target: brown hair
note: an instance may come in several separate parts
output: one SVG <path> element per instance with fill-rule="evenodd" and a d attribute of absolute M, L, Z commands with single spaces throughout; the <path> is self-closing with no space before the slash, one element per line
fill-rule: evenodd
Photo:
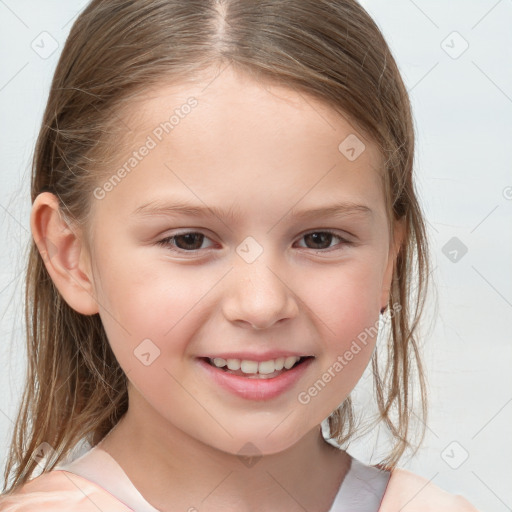
<path fill-rule="evenodd" d="M 372 362 L 378 411 L 376 423 L 384 422 L 395 442 L 382 464 L 392 468 L 411 444 L 409 422 L 415 368 L 419 383 L 422 419 L 427 417 L 425 382 L 418 350 L 417 327 L 425 303 L 429 266 L 425 226 L 413 179 L 414 131 L 409 98 L 395 61 L 377 25 L 356 0 L 93 0 L 75 21 L 58 62 L 34 154 L 31 189 L 32 203 L 43 190 L 55 193 L 65 217 L 87 229 L 93 188 L 101 181 L 101 174 L 119 153 L 119 135 L 125 129 L 118 115 L 136 97 L 164 81 L 182 83 L 213 64 L 228 64 L 255 79 L 275 83 L 315 97 L 342 114 L 380 148 L 384 163 L 383 183 L 389 219 L 405 218 L 406 232 L 395 265 L 389 303 L 396 311 L 391 318 L 385 370 L 381 376 L 376 350 Z M 48 443 L 57 455 L 44 468 L 44 472 L 53 468 L 80 441 L 87 440 L 93 447 L 112 429 L 128 408 L 127 379 L 112 352 L 98 313 L 87 317 L 74 310 L 64 301 L 50 278 L 36 244 L 31 239 L 25 293 L 25 317 L 27 333 L 28 374 L 5 471 L 5 490 L 11 493 L 30 478 L 37 464 L 33 454 L 42 443 Z M 359 433 L 350 396 L 329 418 L 330 437 L 342 445 Z M 426 430 L 422 422 L 420 445 Z"/>

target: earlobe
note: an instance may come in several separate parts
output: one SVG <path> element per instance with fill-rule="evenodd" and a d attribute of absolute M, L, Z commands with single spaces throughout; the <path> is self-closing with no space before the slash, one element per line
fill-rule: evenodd
<path fill-rule="evenodd" d="M 31 232 L 49 274 L 56 287 L 68 305 L 78 312 L 85 315 L 92 315 L 99 311 L 95 296 L 90 267 L 86 264 L 89 260 L 83 255 L 84 248 L 79 235 L 67 221 L 59 208 L 58 198 L 50 192 L 43 192 L 37 196 L 32 206 L 30 221 Z"/>

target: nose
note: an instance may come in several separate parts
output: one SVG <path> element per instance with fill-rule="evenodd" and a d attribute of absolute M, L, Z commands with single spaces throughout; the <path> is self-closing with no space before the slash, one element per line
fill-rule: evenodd
<path fill-rule="evenodd" d="M 268 265 L 268 261 L 261 257 L 252 263 L 247 263 L 242 260 L 237 261 L 231 274 L 226 296 L 223 302 L 223 309 L 225 317 L 231 322 L 250 327 L 258 330 L 267 329 L 279 322 L 296 317 L 299 310 L 292 283 L 288 283 L 285 277 Z"/>

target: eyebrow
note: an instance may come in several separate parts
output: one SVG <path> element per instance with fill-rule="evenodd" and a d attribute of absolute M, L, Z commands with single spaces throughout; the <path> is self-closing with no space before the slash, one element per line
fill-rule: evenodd
<path fill-rule="evenodd" d="M 232 208 L 227 210 L 216 207 L 200 206 L 189 203 L 185 201 L 175 201 L 172 203 L 166 203 L 156 200 L 141 205 L 132 212 L 131 216 L 162 216 L 187 215 L 198 218 L 204 218 L 213 215 L 217 217 L 235 221 L 239 217 L 239 213 Z M 372 216 L 374 212 L 369 206 L 348 201 L 343 201 L 311 209 L 297 210 L 291 210 L 286 214 L 283 217 L 289 214 L 292 218 L 303 221 L 311 219 L 326 217 L 336 217 L 354 215 Z"/>

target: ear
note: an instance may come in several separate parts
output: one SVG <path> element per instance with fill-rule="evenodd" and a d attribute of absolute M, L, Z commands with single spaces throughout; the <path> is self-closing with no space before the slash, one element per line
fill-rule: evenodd
<path fill-rule="evenodd" d="M 90 265 L 90 256 L 83 246 L 79 234 L 66 219 L 59 207 L 58 197 L 49 192 L 43 192 L 37 196 L 32 206 L 30 218 L 30 224 L 32 235 L 44 262 L 46 268 L 53 282 L 68 305 L 78 312 L 85 315 L 92 315 L 99 311 L 95 296 Z"/>
<path fill-rule="evenodd" d="M 390 245 L 388 257 L 388 261 L 383 280 L 383 285 L 381 297 L 381 309 L 388 307 L 391 286 L 393 277 L 393 273 L 396 260 L 404 239 L 406 228 L 405 217 L 398 220 L 394 220 L 394 239 Z"/>

